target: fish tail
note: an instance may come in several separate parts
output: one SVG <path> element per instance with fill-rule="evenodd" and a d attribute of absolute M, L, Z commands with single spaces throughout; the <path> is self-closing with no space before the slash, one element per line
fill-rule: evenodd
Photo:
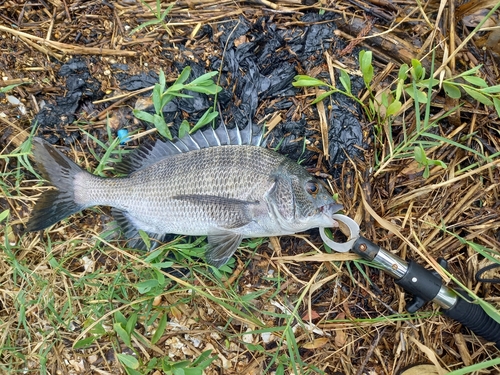
<path fill-rule="evenodd" d="M 44 229 L 69 216 L 89 206 L 75 201 L 75 188 L 74 179 L 78 174 L 89 174 L 47 142 L 39 138 L 33 138 L 33 154 L 36 165 L 44 178 L 57 188 L 57 190 L 50 190 L 43 193 L 36 203 L 26 227 L 26 231 L 32 232 Z"/>

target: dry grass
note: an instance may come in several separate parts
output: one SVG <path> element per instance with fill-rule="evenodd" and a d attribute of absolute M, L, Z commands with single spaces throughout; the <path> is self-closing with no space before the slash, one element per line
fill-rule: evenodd
<path fill-rule="evenodd" d="M 150 27 L 130 36 L 131 28 L 154 18 L 139 2 L 47 0 L 36 5 L 7 0 L 0 5 L 0 72 L 4 78 L 0 85 L 30 82 L 9 92 L 24 101 L 26 115 L 0 95 L 3 106 L 0 118 L 0 187 L 0 212 L 11 210 L 1 235 L 4 249 L 0 253 L 0 371 L 5 373 L 114 374 L 126 373 L 119 360 L 139 359 L 139 373 L 169 373 L 185 359 L 191 363 L 208 350 L 212 351 L 206 362 L 193 365 L 207 374 L 319 373 L 334 374 L 395 374 L 409 364 L 434 363 L 442 373 L 498 358 L 499 350 L 438 313 L 430 304 L 413 316 L 404 312 L 404 295 L 391 279 L 349 255 L 326 254 L 320 247 L 318 236 L 312 235 L 250 241 L 226 271 L 214 274 L 196 258 L 203 252 L 202 243 L 171 242 L 154 255 L 121 249 L 120 242 L 102 239 L 110 220 L 105 209 L 86 210 L 42 233 L 21 234 L 20 229 L 43 186 L 28 162 L 30 125 L 42 102 L 64 94 L 57 71 L 63 61 L 76 54 L 88 55 L 92 74 L 116 104 L 97 103 L 66 131 L 86 131 L 104 140 L 107 134 L 106 116 L 134 103 L 137 96 L 118 92 L 111 65 L 116 62 L 129 64 L 131 73 L 162 67 L 172 79 L 176 72 L 170 59 L 206 61 L 210 56 L 221 54 L 208 39 L 195 39 L 203 25 L 215 26 L 241 16 L 253 21 L 264 15 L 281 27 L 299 26 L 301 13 L 323 10 L 339 15 L 339 31 L 331 38 L 351 42 L 343 49 L 328 52 L 322 70 L 334 76 L 339 65 L 357 75 L 356 47 L 373 50 L 375 71 L 372 89 L 376 95 L 395 82 L 400 64 L 416 57 L 430 68 L 432 47 L 436 46 L 435 71 L 455 75 L 483 63 L 479 73 L 491 86 L 499 83 L 498 52 L 486 33 L 475 34 L 461 22 L 475 11 L 474 7 L 454 9 L 451 2 L 414 4 L 396 1 L 384 8 L 360 2 L 322 2 L 309 7 L 295 1 L 265 2 L 178 2 L 169 16 L 167 26 Z M 475 272 L 490 262 L 484 257 L 482 245 L 498 261 L 500 215 L 499 120 L 493 108 L 482 106 L 468 96 L 455 101 L 440 93 L 433 96 L 431 121 L 458 105 L 462 106 L 432 128 L 433 132 L 466 146 L 475 153 L 446 142 L 427 148 L 427 158 L 444 161 L 448 168 L 432 167 L 427 180 L 413 157 L 391 158 L 390 150 L 405 144 L 405 136 L 417 129 L 414 103 L 409 99 L 392 123 L 363 120 L 367 144 L 364 159 L 345 163 L 341 178 L 329 180 L 349 215 L 361 223 L 364 236 L 405 258 L 413 258 L 429 267 L 435 267 L 438 256 L 448 260 L 451 272 L 468 288 L 495 306 L 499 306 L 499 286 L 475 282 Z M 293 109 L 276 111 L 284 119 L 297 112 L 304 113 L 319 142 L 325 134 L 323 109 L 309 105 L 314 90 L 306 90 L 307 95 L 296 96 Z M 90 139 L 67 149 L 71 157 L 92 170 L 98 164 L 88 150 L 103 151 Z M 319 144 L 310 147 L 319 153 L 317 173 L 329 175 Z M 173 269 L 162 270 L 165 254 L 174 256 Z M 476 373 L 499 374 L 498 364 Z M 175 270 L 190 268 L 190 276 L 181 279 Z M 370 18 L 363 5 L 377 12 L 378 18 Z M 263 119 L 265 103 L 256 117 Z M 418 49 L 409 40 L 423 44 Z"/>

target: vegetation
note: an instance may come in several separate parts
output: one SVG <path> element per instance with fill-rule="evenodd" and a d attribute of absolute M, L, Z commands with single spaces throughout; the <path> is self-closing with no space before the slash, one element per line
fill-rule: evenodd
<path fill-rule="evenodd" d="M 212 72 L 206 73 L 195 79 L 189 83 L 185 83 L 191 72 L 191 68 L 187 65 L 173 84 L 167 88 L 164 71 L 160 69 L 159 78 L 159 83 L 155 84 L 152 95 L 153 102 L 155 113 L 151 114 L 145 111 L 137 110 L 133 111 L 134 115 L 139 119 L 153 124 L 161 135 L 172 140 L 172 136 L 164 117 L 163 108 L 175 97 L 192 98 L 189 94 L 182 93 L 184 90 L 213 95 L 217 94 L 222 89 L 215 84 L 211 78 L 218 72 Z M 212 123 L 214 119 L 218 116 L 218 112 L 210 107 L 197 122 L 194 127 L 190 130 L 190 126 L 188 121 L 184 120 L 181 124 L 179 131 L 179 137 L 189 132 L 194 132 L 207 124 Z"/>

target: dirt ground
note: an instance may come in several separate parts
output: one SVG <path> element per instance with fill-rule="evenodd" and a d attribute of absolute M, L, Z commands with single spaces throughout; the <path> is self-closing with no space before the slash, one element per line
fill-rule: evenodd
<path fill-rule="evenodd" d="M 444 89 L 434 87 L 429 115 L 434 124 L 419 133 L 426 104 L 416 106 L 407 95 L 402 108 L 388 123 L 379 112 L 371 119 L 356 100 L 337 93 L 317 105 L 310 102 L 326 88 L 294 88 L 293 77 L 299 74 L 315 77 L 341 88 L 340 68 L 350 74 L 353 95 L 365 104 L 396 83 L 401 65 L 418 58 L 428 74 L 432 69 L 440 79 L 451 78 L 481 65 L 476 74 L 492 87 L 500 84 L 498 29 L 500 14 L 497 10 L 478 33 L 474 29 L 497 2 L 473 1 L 465 3 L 427 1 L 419 5 L 401 1 L 251 1 L 247 2 L 177 1 L 165 18 L 153 24 L 156 2 L 124 1 L 43 0 L 39 1 L 0 1 L 0 164 L 1 182 L 0 213 L 10 210 L 1 235 L 3 250 L 0 254 L 0 371 L 7 373 L 86 374 L 323 374 L 402 374 L 409 365 L 432 364 L 432 370 L 420 368 L 417 373 L 445 373 L 466 368 L 464 373 L 500 374 L 499 350 L 427 304 L 414 315 L 404 312 L 408 296 L 390 277 L 350 254 L 333 254 L 323 247 L 316 229 L 294 236 L 248 241 L 225 272 L 213 273 L 199 259 L 202 242 L 172 240 L 166 251 L 174 265 L 152 267 L 149 255 L 123 247 L 123 242 L 104 235 L 112 221 L 108 208 L 89 209 L 37 234 L 21 232 L 38 195 L 46 189 L 29 162 L 29 137 L 33 133 L 50 141 L 86 169 L 112 177 L 112 165 L 99 165 L 120 128 L 139 136 L 121 150 L 128 150 L 156 135 L 154 127 L 135 118 L 131 110 L 151 107 L 150 93 L 162 68 L 170 85 L 187 65 L 195 76 L 210 71 L 220 71 L 215 78 L 223 89 L 217 98 L 197 95 L 192 99 L 179 99 L 165 115 L 175 135 L 185 118 L 193 125 L 216 100 L 223 121 L 231 126 L 249 121 L 270 128 L 270 146 L 305 165 L 311 173 L 326 180 L 350 217 L 361 223 L 362 235 L 403 258 L 415 259 L 427 268 L 436 267 L 438 257 L 446 259 L 453 279 L 441 272 L 452 288 L 458 281 L 496 309 L 500 302 L 499 283 L 475 281 L 478 270 L 500 259 L 499 153 L 500 143 L 498 107 L 487 105 L 467 90 L 455 99 Z M 374 76 L 370 91 L 364 87 L 358 58 L 360 50 L 373 51 Z M 429 165 L 429 177 L 413 155 L 415 147 L 424 147 L 428 159 L 442 161 Z M 498 281 L 494 268 L 486 276 Z"/>

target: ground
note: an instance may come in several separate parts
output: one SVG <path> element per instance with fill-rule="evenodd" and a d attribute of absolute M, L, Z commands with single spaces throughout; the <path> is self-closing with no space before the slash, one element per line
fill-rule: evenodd
<path fill-rule="evenodd" d="M 365 237 L 405 259 L 414 259 L 429 269 L 436 269 L 451 288 L 461 284 L 498 318 L 499 284 L 475 281 L 475 274 L 487 265 L 498 263 L 500 246 L 499 169 L 499 84 L 498 11 L 479 25 L 497 2 L 435 3 L 327 1 L 311 2 L 177 2 L 163 18 L 167 2 L 156 12 L 156 2 L 47 0 L 39 2 L 5 1 L 0 4 L 0 174 L 0 218 L 2 222 L 0 262 L 0 370 L 5 373 L 84 374 L 336 374 L 398 374 L 411 365 L 432 364 L 435 372 L 499 374 L 499 349 L 439 312 L 439 308 L 429 303 L 412 315 L 404 310 L 408 297 L 392 278 L 351 254 L 337 254 L 324 247 L 316 229 L 294 236 L 246 241 L 226 268 L 216 272 L 203 262 L 204 238 L 173 238 L 152 254 L 128 248 L 115 234 L 109 208 L 97 207 L 72 216 L 40 233 L 22 232 L 38 194 L 48 190 L 29 155 L 33 134 L 47 139 L 83 167 L 102 176 L 114 177 L 112 160 L 158 135 L 154 126 L 136 118 L 131 109 L 151 111 L 151 91 L 162 69 L 170 86 L 186 66 L 191 67 L 191 79 L 212 70 L 222 90 L 217 96 L 200 94 L 172 101 L 162 115 L 175 135 L 186 119 L 192 127 L 211 106 L 230 127 L 252 122 L 269 128 L 269 146 L 306 166 L 311 173 L 323 179 L 344 206 L 344 212 L 358 222 Z M 134 140 L 120 147 L 117 130 L 125 129 Z M 311 76 L 327 83 L 318 87 L 303 77 L 302 85 L 295 75 Z M 446 258 L 452 278 L 437 265 L 437 258 Z M 334 91 L 316 104 L 311 102 L 327 90 Z M 482 277 L 499 280 L 494 268 Z M 436 82 L 426 80 L 433 71 Z"/>

